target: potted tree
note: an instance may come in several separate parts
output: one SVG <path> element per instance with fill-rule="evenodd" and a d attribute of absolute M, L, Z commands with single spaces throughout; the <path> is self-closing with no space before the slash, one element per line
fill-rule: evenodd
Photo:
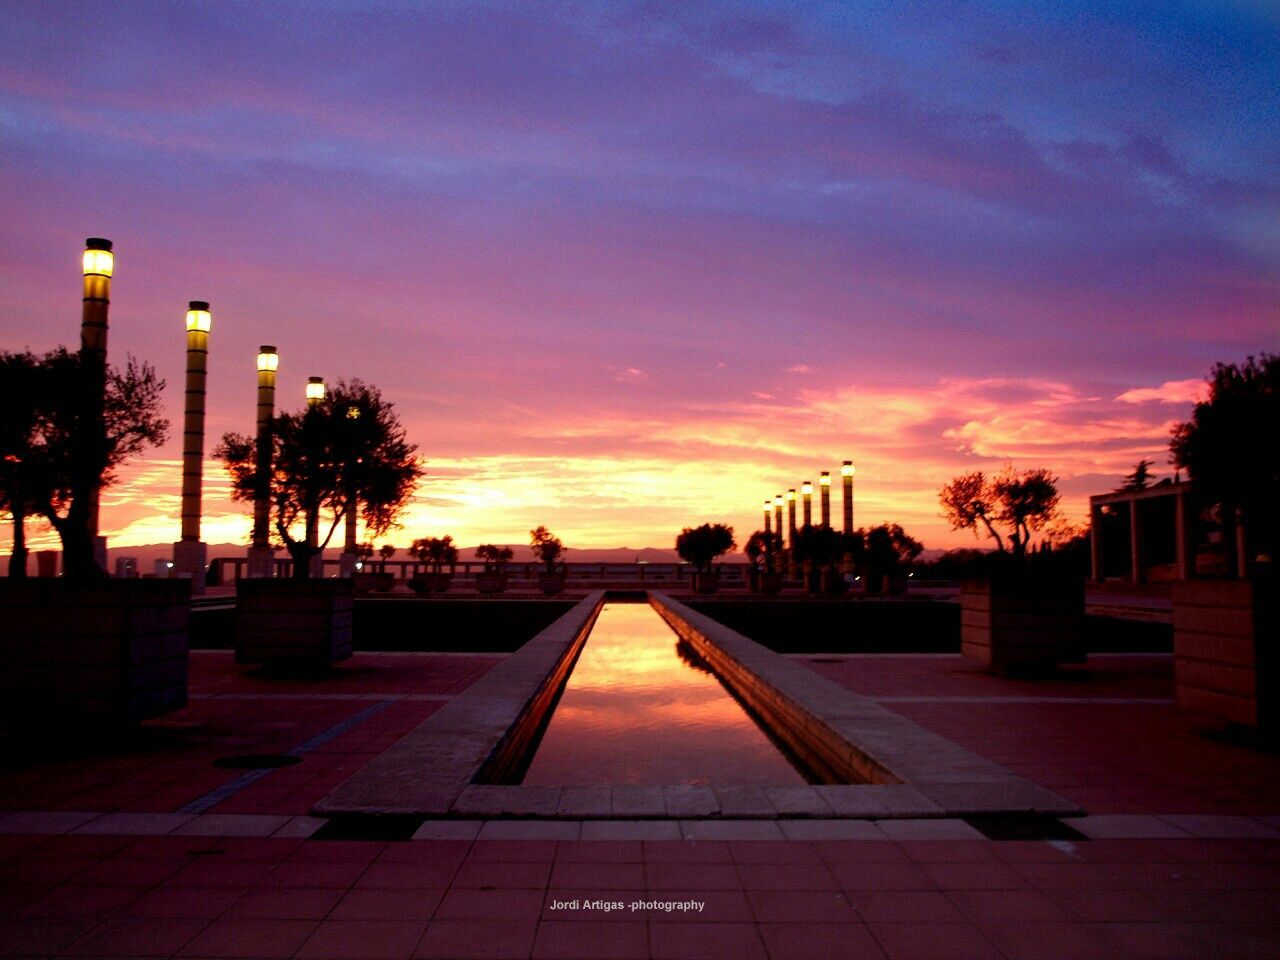
<path fill-rule="evenodd" d="M 794 558 L 800 563 L 807 592 L 811 594 L 823 593 L 837 595 L 844 591 L 845 584 L 836 566 L 847 551 L 844 536 L 830 527 L 807 524 L 797 530 L 793 542 Z"/>
<path fill-rule="evenodd" d="M 163 383 L 150 366 L 130 358 L 123 370 L 109 367 L 102 352 L 84 349 L 78 355 L 60 347 L 47 354 L 0 354 L 0 499 L 13 518 L 15 537 L 9 578 L 0 582 L 0 647 L 6 667 L 0 673 L 0 717 L 30 732 L 85 733 L 124 727 L 186 705 L 190 582 L 181 580 L 109 579 L 96 561 L 92 519 L 97 492 L 114 481 L 116 469 L 146 447 L 163 443 L 169 425 L 159 412 Z M 26 579 L 26 553 L 22 530 L 26 516 L 36 515 L 53 526 L 63 545 L 64 576 Z"/>
<path fill-rule="evenodd" d="M 1226 568 L 1232 579 L 1178 581 L 1172 590 L 1177 701 L 1180 705 L 1234 725 L 1258 729 L 1271 738 L 1280 730 L 1275 642 L 1280 626 L 1279 578 L 1276 559 L 1280 554 L 1280 448 L 1274 440 L 1280 433 L 1280 355 L 1264 354 L 1240 364 L 1217 364 L 1208 378 L 1208 397 L 1195 405 L 1191 419 L 1174 427 L 1171 449 L 1173 464 L 1188 471 L 1199 506 L 1216 511 L 1227 537 Z"/>
<path fill-rule="evenodd" d="M 327 396 L 295 414 L 283 414 L 273 419 L 270 470 L 265 482 L 273 514 L 273 534 L 287 549 L 292 560 L 292 579 L 249 579 L 238 582 L 236 613 L 236 659 L 241 662 L 281 665 L 325 665 L 351 656 L 352 583 L 350 579 L 311 579 L 311 563 L 322 553 L 349 510 L 359 509 L 367 531 L 376 536 L 390 529 L 410 499 L 421 472 L 414 445 L 408 442 L 392 406 L 375 387 L 356 381 L 341 381 Z M 258 459 L 254 438 L 227 433 L 215 453 L 231 475 L 233 498 L 252 503 L 258 493 Z M 326 510 L 332 519 L 322 541 L 319 533 Z"/>
<path fill-rule="evenodd" d="M 868 593 L 901 594 L 906 590 L 907 574 L 910 564 L 923 550 L 922 544 L 911 537 L 897 524 L 885 524 L 860 532 L 865 547 L 862 551 L 866 570 L 866 588 Z"/>
<path fill-rule="evenodd" d="M 701 594 L 714 594 L 719 586 L 719 570 L 712 565 L 717 558 L 730 551 L 736 546 L 732 528 L 721 524 L 704 524 L 695 528 L 684 528 L 676 540 L 676 549 L 679 556 L 694 567 L 693 584 L 694 591 Z"/>
<path fill-rule="evenodd" d="M 477 591 L 483 595 L 497 595 L 506 591 L 508 584 L 508 576 L 506 572 L 506 565 L 513 557 L 513 549 L 490 544 L 486 544 L 476 547 L 475 556 L 485 564 L 483 570 L 476 578 Z"/>
<path fill-rule="evenodd" d="M 967 657 L 995 672 L 1031 674 L 1053 669 L 1059 663 L 1084 661 L 1083 638 L 1084 593 L 1082 577 L 1040 572 L 1028 564 L 1028 548 L 1033 533 L 1047 527 L 1056 517 L 1059 498 L 1055 477 L 1044 468 L 1017 472 L 1010 465 L 990 480 L 980 471 L 955 478 L 939 492 L 944 515 L 955 529 L 985 530 L 997 547 L 989 563 L 988 577 L 963 582 L 961 590 L 961 651 Z"/>
<path fill-rule="evenodd" d="M 539 587 L 544 595 L 556 595 L 564 591 L 568 568 L 562 563 L 558 562 L 564 551 L 563 543 L 544 526 L 540 526 L 530 532 L 532 549 L 544 565 L 544 569 L 539 574 Z"/>
<path fill-rule="evenodd" d="M 782 574 L 776 569 L 782 550 L 782 537 L 774 532 L 761 530 L 753 533 L 744 546 L 744 552 L 751 564 L 750 574 L 750 589 L 755 592 L 771 595 L 779 593 L 782 587 Z"/>
<path fill-rule="evenodd" d="M 414 541 L 409 552 L 417 562 L 425 563 L 429 568 L 426 574 L 417 574 L 409 580 L 409 587 L 419 594 L 446 593 L 451 585 L 458 554 L 450 535 L 439 538 L 420 538 Z M 449 572 L 445 574 L 444 569 L 447 564 Z"/>

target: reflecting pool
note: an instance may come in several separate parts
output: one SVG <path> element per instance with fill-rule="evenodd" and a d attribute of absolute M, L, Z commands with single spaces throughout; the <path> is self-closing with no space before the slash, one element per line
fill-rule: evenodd
<path fill-rule="evenodd" d="M 808 782 L 782 752 L 648 604 L 605 603 L 575 665 L 522 782 L 526 784 L 565 785 L 638 784 L 790 785 Z"/>

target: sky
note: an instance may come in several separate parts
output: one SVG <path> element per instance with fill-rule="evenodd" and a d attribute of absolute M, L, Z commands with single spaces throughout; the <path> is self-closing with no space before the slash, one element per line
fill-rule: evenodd
<path fill-rule="evenodd" d="M 759 526 L 763 499 L 854 460 L 858 525 L 897 521 L 931 548 L 975 545 L 939 516 L 938 488 L 967 470 L 1048 467 L 1058 476 L 1068 519 L 1083 520 L 1089 494 L 1110 490 L 1144 456 L 1167 476 L 1169 425 L 1186 417 L 1212 363 L 1280 349 L 1280 6 L 1245 2 L 720 3 L 233 3 L 26 3 L 7 9 L 0 51 L 0 350 L 77 343 L 83 238 L 104 235 L 116 244 L 109 357 L 141 356 L 165 376 L 171 442 L 129 466 L 104 497 L 102 528 L 114 546 L 177 540 L 185 303 L 212 303 L 207 451 L 225 431 L 253 431 L 257 345 L 279 346 L 281 407 L 299 408 L 307 376 L 364 378 L 394 401 L 427 474 L 391 543 L 448 533 L 461 543 L 526 541 L 529 528 L 545 523 L 571 547 L 669 547 L 683 525 L 729 522 L 742 538 Z M 203 540 L 245 541 L 250 522 L 214 460 L 206 468 Z M 55 542 L 32 524 L 33 546 Z"/>

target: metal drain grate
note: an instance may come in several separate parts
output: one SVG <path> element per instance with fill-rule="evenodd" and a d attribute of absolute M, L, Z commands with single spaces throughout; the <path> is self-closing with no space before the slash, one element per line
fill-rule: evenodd
<path fill-rule="evenodd" d="M 302 762 L 302 758 L 291 754 L 246 754 L 224 757 L 213 761 L 213 765 L 220 768 L 252 770 L 259 769 L 272 769 L 295 765 Z"/>
<path fill-rule="evenodd" d="M 990 839 L 1000 841 L 1088 841 L 1088 837 L 1054 817 L 1040 814 L 1025 813 L 1021 814 L 995 814 L 966 817 L 964 821 Z"/>
<path fill-rule="evenodd" d="M 310 840 L 349 841 L 399 841 L 412 839 L 413 835 L 425 821 L 427 817 L 415 815 L 390 814 L 386 815 L 350 815 L 333 817 L 311 836 Z"/>

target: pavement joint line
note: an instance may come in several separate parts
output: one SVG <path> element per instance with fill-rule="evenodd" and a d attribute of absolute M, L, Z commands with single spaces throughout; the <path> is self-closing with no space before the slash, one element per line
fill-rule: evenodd
<path fill-rule="evenodd" d="M 396 698 L 381 700 L 361 710 L 335 725 L 296 745 L 285 753 L 290 756 L 301 757 L 346 732 L 395 703 Z M 175 812 L 191 814 L 200 814 L 269 774 L 276 768 L 260 768 L 248 771 L 181 807 Z"/>

